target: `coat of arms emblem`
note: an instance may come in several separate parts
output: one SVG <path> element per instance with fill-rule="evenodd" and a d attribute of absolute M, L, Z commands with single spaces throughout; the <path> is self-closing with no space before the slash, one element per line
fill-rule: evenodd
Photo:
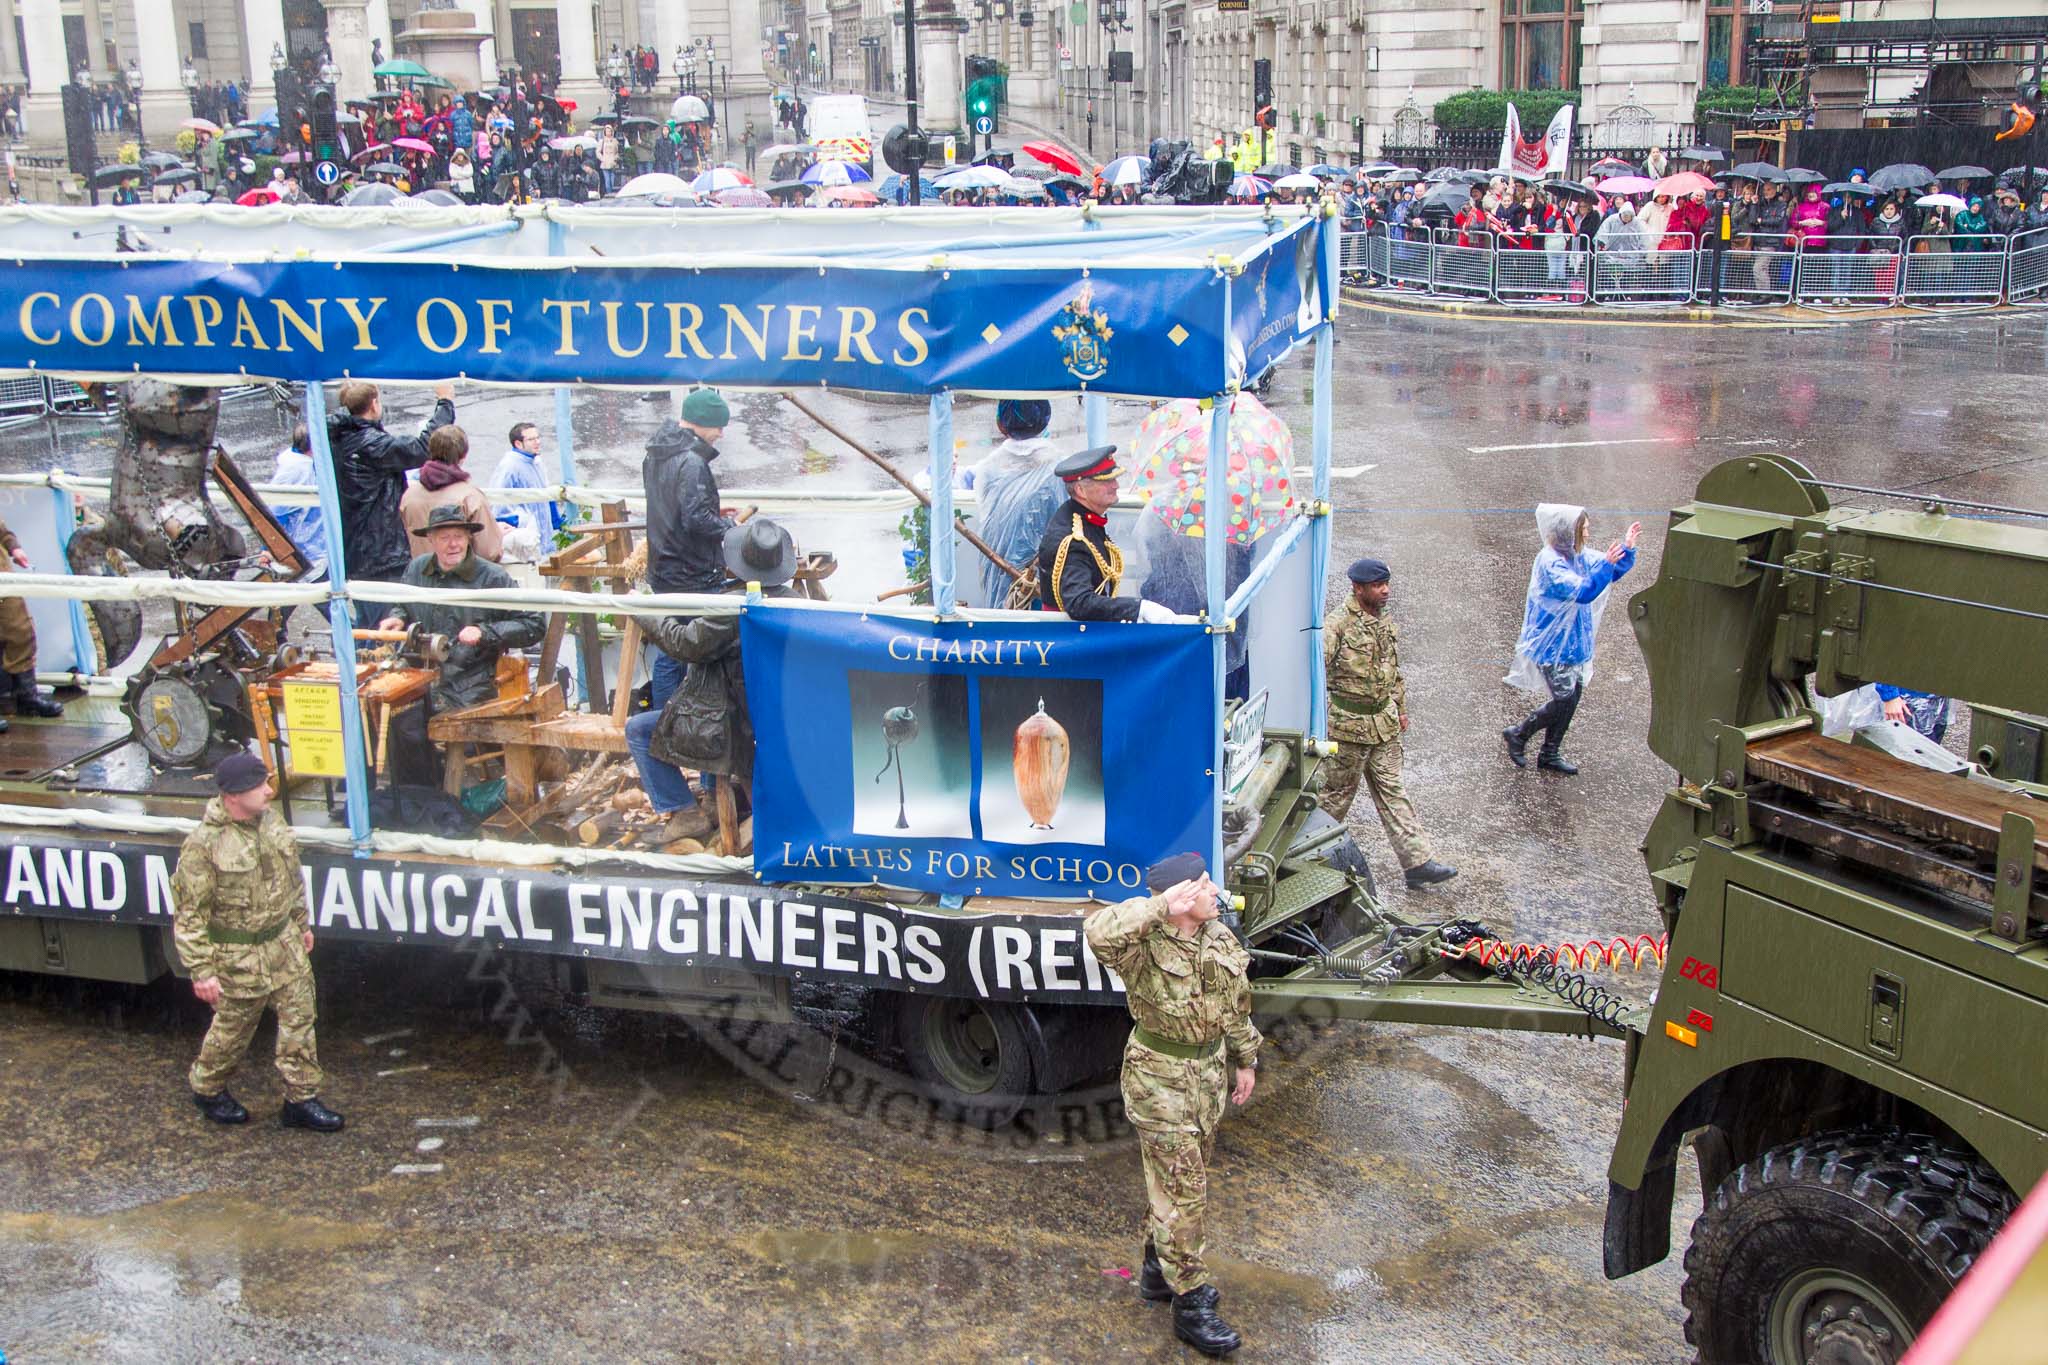
<path fill-rule="evenodd" d="M 1084 282 L 1079 292 L 1061 311 L 1060 318 L 1051 329 L 1052 336 L 1061 344 L 1063 362 L 1071 375 L 1083 381 L 1093 381 L 1105 375 L 1110 364 L 1106 344 L 1114 334 L 1105 311 L 1093 307 L 1092 282 Z"/>

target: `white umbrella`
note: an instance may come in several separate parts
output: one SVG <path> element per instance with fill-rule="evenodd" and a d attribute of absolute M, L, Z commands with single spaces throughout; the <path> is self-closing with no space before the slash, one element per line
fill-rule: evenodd
<path fill-rule="evenodd" d="M 1141 184 L 1150 166 L 1149 158 L 1132 155 L 1114 159 L 1103 168 L 1102 175 L 1105 184 L 1112 187 Z"/>
<path fill-rule="evenodd" d="M 1274 188 L 1294 190 L 1298 189 L 1321 190 L 1322 182 L 1315 176 L 1298 172 L 1281 177 L 1272 182 Z"/>
<path fill-rule="evenodd" d="M 625 183 L 617 193 L 622 197 L 646 196 L 663 194 L 686 195 L 691 193 L 689 183 L 676 175 L 665 173 L 647 173 L 635 177 Z"/>
<path fill-rule="evenodd" d="M 933 184 L 941 190 L 980 189 L 985 188 L 1007 191 L 1013 191 L 1013 179 L 999 167 L 988 165 L 970 165 L 940 175 Z"/>
<path fill-rule="evenodd" d="M 751 180 L 733 169 L 720 166 L 702 172 L 688 185 L 689 189 L 699 194 L 708 194 L 730 189 L 752 186 Z"/>
<path fill-rule="evenodd" d="M 1968 203 L 1958 196 L 1944 193 L 1936 193 L 1923 196 L 1915 201 L 1916 205 L 1922 207 L 1935 207 L 1959 211 L 1968 209 Z"/>
<path fill-rule="evenodd" d="M 675 122 L 702 122 L 708 120 L 708 108 L 700 97 L 686 94 L 678 97 L 672 104 L 669 117 Z"/>
<path fill-rule="evenodd" d="M 557 150 L 596 150 L 597 146 L 596 140 L 590 135 L 579 135 L 553 138 L 548 145 Z"/>

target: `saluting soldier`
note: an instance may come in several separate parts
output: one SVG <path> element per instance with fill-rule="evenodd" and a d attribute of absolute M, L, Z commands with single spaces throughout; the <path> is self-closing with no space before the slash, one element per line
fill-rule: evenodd
<path fill-rule="evenodd" d="M 33 621 L 24 598 L 0 596 L 0 667 L 7 675 L 0 682 L 0 713 L 11 709 L 18 715 L 51 718 L 62 714 L 62 704 L 43 694 L 36 684 L 37 641 Z M 27 570 L 32 567 L 29 556 L 13 532 L 0 521 L 0 571 Z M 8 729 L 4 715 L 0 715 L 0 734 Z"/>
<path fill-rule="evenodd" d="M 1222 895 L 1210 879 L 1201 854 L 1176 854 L 1147 870 L 1148 895 L 1093 911 L 1084 928 L 1094 955 L 1121 975 L 1134 1025 L 1122 1059 L 1122 1092 L 1126 1115 L 1138 1133 L 1147 1196 L 1146 1241 L 1138 1289 L 1142 1299 L 1173 1304 L 1174 1330 L 1178 1338 L 1208 1355 L 1225 1356 L 1240 1346 L 1240 1335 L 1218 1316 L 1220 1296 L 1204 1260 L 1207 1175 L 1215 1134 L 1228 1100 L 1243 1106 L 1253 1093 L 1261 1037 L 1250 1021 L 1249 955 L 1219 919 Z"/>
<path fill-rule="evenodd" d="M 1107 533 L 1107 517 L 1118 496 L 1120 469 L 1115 460 L 1116 445 L 1084 450 L 1057 463 L 1053 472 L 1065 484 L 1069 497 L 1052 516 L 1038 545 L 1037 568 L 1041 607 L 1081 621 L 1170 622 L 1178 618 L 1162 604 L 1116 595 L 1124 569 L 1123 555 Z"/>
<path fill-rule="evenodd" d="M 1403 734 L 1410 726 L 1398 651 L 1398 627 L 1385 615 L 1390 593 L 1390 570 L 1382 560 L 1362 557 L 1348 568 L 1352 597 L 1325 626 L 1324 661 L 1329 698 L 1329 731 L 1339 750 L 1328 762 L 1320 805 L 1340 823 L 1346 821 L 1362 778 L 1367 786 L 1410 888 L 1419 888 L 1454 878 L 1457 869 L 1435 861 L 1402 782 Z"/>
<path fill-rule="evenodd" d="M 176 945 L 197 997 L 212 1007 L 215 1015 L 188 1076 L 195 1103 L 208 1119 L 225 1125 L 247 1122 L 248 1113 L 226 1088 L 266 1007 L 277 1015 L 276 1066 L 284 1082 L 283 1126 L 338 1132 L 345 1119 L 319 1101 L 321 1074 L 315 1043 L 315 986 L 309 958 L 312 944 L 298 848 L 290 828 L 270 805 L 272 795 L 264 762 L 240 751 L 223 759 L 214 771 L 218 795 L 207 804 L 201 823 L 183 843 L 172 883 Z"/>

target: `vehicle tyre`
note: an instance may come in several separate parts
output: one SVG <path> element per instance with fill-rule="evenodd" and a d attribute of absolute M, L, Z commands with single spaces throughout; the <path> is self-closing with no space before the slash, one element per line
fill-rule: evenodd
<path fill-rule="evenodd" d="M 1894 1130 L 1860 1129 L 1817 1135 L 1772 1149 L 1730 1174 L 1712 1194 L 1694 1229 L 1685 1260 L 1686 1335 L 1703 1365 L 1822 1365 L 1829 1363 L 1894 1364 L 1990 1240 L 2016 1201 L 1989 1164 L 1932 1136 Z"/>
<path fill-rule="evenodd" d="M 911 1071 L 928 1096 L 960 1107 L 977 1126 L 1001 1127 L 1012 1120 L 1031 1098 L 1033 1072 L 1024 1005 L 957 998 L 906 996 L 899 1017 L 898 1038 Z"/>

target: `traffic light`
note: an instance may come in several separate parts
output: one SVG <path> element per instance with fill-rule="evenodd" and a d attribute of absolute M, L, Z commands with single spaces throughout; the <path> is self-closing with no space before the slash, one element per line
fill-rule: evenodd
<path fill-rule="evenodd" d="M 1275 129 L 1277 120 L 1275 107 L 1269 103 L 1262 103 L 1255 112 L 1255 125 L 1263 130 L 1271 131 Z"/>
<path fill-rule="evenodd" d="M 322 85 L 316 88 L 311 99 L 311 120 L 314 154 L 320 160 L 331 160 L 338 153 L 339 143 L 335 106 L 335 92 L 331 86 Z"/>
<path fill-rule="evenodd" d="M 983 118 L 991 119 L 991 132 L 994 132 L 998 111 L 998 84 L 995 77 L 984 76 L 972 82 L 966 93 L 966 108 L 971 127 L 978 131 L 978 121 Z"/>
<path fill-rule="evenodd" d="M 899 174 L 910 175 L 929 160 L 930 149 L 926 136 L 921 132 L 912 134 L 905 125 L 899 124 L 891 128 L 881 140 L 881 153 L 884 163 Z"/>
<path fill-rule="evenodd" d="M 76 84 L 68 82 L 62 86 L 62 107 L 69 169 L 76 174 L 89 177 L 98 165 L 98 161 L 88 94 Z"/>
<path fill-rule="evenodd" d="M 1272 64 L 1270 59 L 1260 58 L 1254 60 L 1253 85 L 1253 101 L 1255 108 L 1263 108 L 1273 103 Z"/>

